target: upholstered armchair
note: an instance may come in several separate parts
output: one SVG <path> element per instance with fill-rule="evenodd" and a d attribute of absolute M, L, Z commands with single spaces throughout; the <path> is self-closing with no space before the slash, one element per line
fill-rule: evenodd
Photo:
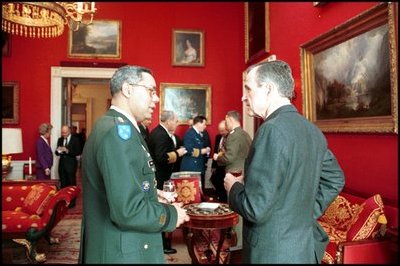
<path fill-rule="evenodd" d="M 76 198 L 81 189 L 76 186 L 72 186 L 57 190 L 56 186 L 40 183 L 32 185 L 26 185 L 22 182 L 18 184 L 7 185 L 4 181 L 2 185 L 2 235 L 3 247 L 7 242 L 12 241 L 25 246 L 27 258 L 33 263 L 40 263 L 46 260 L 45 254 L 40 254 L 36 252 L 36 243 L 43 237 L 51 244 L 58 243 L 58 239 L 51 237 L 51 231 L 65 215 L 68 209 L 68 206 L 72 199 Z"/>
<path fill-rule="evenodd" d="M 328 264 L 345 263 L 343 264 L 354 263 L 385 263 L 392 262 L 395 256 L 389 247 L 390 242 L 386 241 L 386 229 L 388 221 L 384 211 L 384 205 L 381 196 L 377 194 L 366 199 L 342 192 L 330 205 L 318 221 L 327 233 L 329 237 L 329 242 L 323 258 L 322 263 Z"/>
<path fill-rule="evenodd" d="M 176 202 L 182 202 L 184 205 L 194 203 L 198 203 L 202 202 L 204 198 L 203 193 L 201 187 L 201 172 L 196 172 L 185 171 L 181 172 L 176 172 L 171 175 L 171 180 L 173 180 L 175 184 L 176 188 L 177 195 Z"/>

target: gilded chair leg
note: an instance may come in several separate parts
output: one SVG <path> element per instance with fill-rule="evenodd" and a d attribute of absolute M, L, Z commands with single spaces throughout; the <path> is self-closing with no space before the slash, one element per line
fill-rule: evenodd
<path fill-rule="evenodd" d="M 36 247 L 32 243 L 25 239 L 13 239 L 13 241 L 26 247 L 25 248 L 26 255 L 30 263 L 42 263 L 46 261 L 46 255 L 43 253 L 37 253 L 36 251 Z"/>

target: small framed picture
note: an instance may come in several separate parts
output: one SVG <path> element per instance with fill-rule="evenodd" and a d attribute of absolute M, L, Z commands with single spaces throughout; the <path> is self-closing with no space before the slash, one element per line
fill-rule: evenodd
<path fill-rule="evenodd" d="M 19 86 L 18 82 L 3 82 L 2 85 L 2 124 L 18 124 L 19 122 Z"/>
<path fill-rule="evenodd" d="M 69 30 L 69 35 L 68 56 L 71 57 L 92 58 L 117 59 L 121 58 L 121 24 L 119 21 L 109 20 L 94 20 L 91 24 L 87 25 L 81 24 L 77 31 Z"/>
<path fill-rule="evenodd" d="M 190 66 L 199 67 L 204 66 L 204 31 L 198 30 L 192 30 L 174 29 L 172 35 L 172 66 Z"/>

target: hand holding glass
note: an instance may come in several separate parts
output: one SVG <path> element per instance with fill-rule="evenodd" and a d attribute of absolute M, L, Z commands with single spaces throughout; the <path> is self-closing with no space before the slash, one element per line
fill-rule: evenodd
<path fill-rule="evenodd" d="M 163 186 L 164 197 L 169 203 L 173 202 L 176 196 L 176 192 L 175 183 L 171 180 L 166 180 L 168 181 L 164 181 Z"/>

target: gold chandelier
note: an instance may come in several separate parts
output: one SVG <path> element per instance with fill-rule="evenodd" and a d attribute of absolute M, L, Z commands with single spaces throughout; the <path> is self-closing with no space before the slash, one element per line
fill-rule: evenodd
<path fill-rule="evenodd" d="M 2 2 L 2 30 L 8 33 L 25 37 L 42 38 L 59 37 L 64 31 L 64 25 L 67 24 L 74 31 L 78 30 L 81 23 L 88 25 L 88 24 L 92 23 L 94 14 L 96 10 L 95 6 L 95 2 Z"/>

